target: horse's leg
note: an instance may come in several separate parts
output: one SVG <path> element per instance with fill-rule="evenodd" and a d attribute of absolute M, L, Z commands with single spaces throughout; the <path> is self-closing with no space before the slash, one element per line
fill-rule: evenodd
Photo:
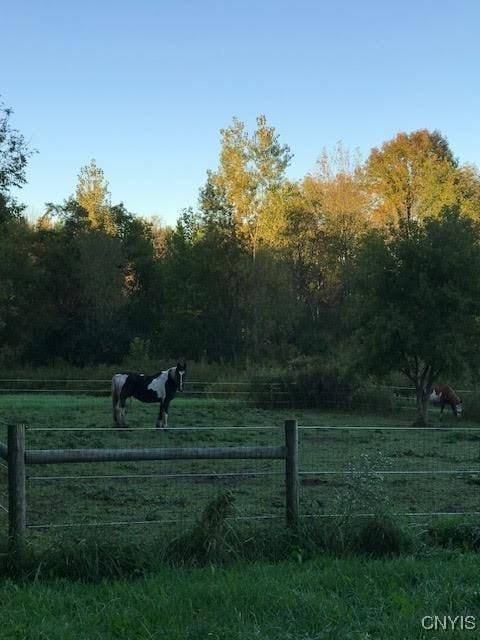
<path fill-rule="evenodd" d="M 168 421 L 169 399 L 168 401 L 167 398 L 164 402 L 163 409 L 163 414 L 162 418 L 163 428 L 167 430 L 168 422 Z"/>
<path fill-rule="evenodd" d="M 124 428 L 126 427 L 125 414 L 126 401 L 129 396 L 128 396 L 123 387 L 119 395 L 119 400 L 117 404 L 117 418 L 118 426 Z"/>
<path fill-rule="evenodd" d="M 111 393 L 112 403 L 113 419 L 113 423 L 115 427 L 118 427 L 117 414 L 117 404 L 118 400 L 116 387 L 114 378 L 113 380 L 112 378 L 112 386 Z"/>
<path fill-rule="evenodd" d="M 164 401 L 160 400 L 159 405 L 159 412 L 156 423 L 156 429 L 160 429 L 159 430 L 163 428 L 163 421 L 164 409 L 163 402 Z"/>
<path fill-rule="evenodd" d="M 124 389 L 124 384 L 122 384 L 117 380 L 112 380 L 112 404 L 113 414 L 114 426 L 119 427 L 124 427 L 124 418 L 121 409 L 121 396 Z"/>

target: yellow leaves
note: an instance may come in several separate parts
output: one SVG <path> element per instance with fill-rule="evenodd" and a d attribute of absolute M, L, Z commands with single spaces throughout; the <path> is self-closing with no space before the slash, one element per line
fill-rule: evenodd
<path fill-rule="evenodd" d="M 373 149 L 367 162 L 367 187 L 370 193 L 373 221 L 383 225 L 393 221 L 396 225 L 401 220 L 422 220 L 428 217 L 437 217 L 443 207 L 458 203 L 459 193 L 458 184 L 461 171 L 456 164 L 447 142 L 438 132 L 430 132 L 426 130 L 419 130 L 409 134 L 401 133 L 391 140 L 384 143 L 380 149 Z"/>
<path fill-rule="evenodd" d="M 232 207 L 239 230 L 245 234 L 254 255 L 259 242 L 271 244 L 277 241 L 283 226 L 282 218 L 283 210 L 278 195 L 284 180 L 284 171 L 290 159 L 288 147 L 279 145 L 274 128 L 267 125 L 265 116 L 258 116 L 257 121 L 257 128 L 251 136 L 245 130 L 245 125 L 234 117 L 231 127 L 221 131 L 221 146 L 219 170 L 215 173 L 211 173 L 212 182 L 224 191 L 228 204 Z"/>
<path fill-rule="evenodd" d="M 78 203 L 87 213 L 89 222 L 93 228 L 100 229 L 113 236 L 116 232 L 116 227 L 115 222 L 112 216 L 110 204 L 110 194 L 108 190 L 108 183 L 105 178 L 103 170 L 96 166 L 95 160 L 92 160 L 89 165 L 82 167 L 79 174 L 76 192 L 76 199 Z"/>

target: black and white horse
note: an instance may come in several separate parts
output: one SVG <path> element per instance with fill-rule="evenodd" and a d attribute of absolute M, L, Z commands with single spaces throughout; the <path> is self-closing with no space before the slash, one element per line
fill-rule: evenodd
<path fill-rule="evenodd" d="M 112 397 L 114 425 L 118 427 L 126 427 L 125 418 L 125 406 L 127 398 L 133 397 L 143 402 L 152 403 L 157 401 L 160 405 L 159 413 L 156 423 L 156 429 L 167 428 L 169 404 L 175 395 L 177 390 L 183 392 L 186 375 L 186 363 L 182 365 L 179 361 L 176 366 L 156 374 L 148 376 L 143 374 L 129 373 L 119 373 L 114 375 L 112 379 Z"/>

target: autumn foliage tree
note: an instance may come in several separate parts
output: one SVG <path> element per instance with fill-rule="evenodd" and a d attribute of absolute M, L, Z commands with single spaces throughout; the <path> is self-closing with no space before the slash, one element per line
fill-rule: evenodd
<path fill-rule="evenodd" d="M 96 229 L 100 229 L 111 235 L 115 234 L 116 229 L 111 210 L 110 194 L 103 170 L 97 166 L 95 160 L 91 160 L 90 164 L 82 167 L 78 176 L 78 180 L 76 190 L 76 201 L 80 207 L 84 209 L 87 215 L 87 219 L 92 228 Z"/>
<path fill-rule="evenodd" d="M 438 215 L 444 206 L 458 205 L 460 195 L 458 189 L 459 168 L 446 140 L 438 131 L 418 130 L 411 133 L 400 133 L 393 139 L 384 143 L 381 147 L 372 149 L 366 164 L 367 187 L 370 197 L 372 223 L 379 226 L 391 223 L 397 224 L 403 221 L 407 226 L 413 221 L 422 221 L 425 217 Z"/>
<path fill-rule="evenodd" d="M 227 201 L 233 209 L 237 224 L 248 239 L 253 257 L 255 257 L 259 242 L 263 240 L 268 241 L 272 223 L 276 223 L 273 215 L 269 215 L 275 206 L 275 197 L 285 179 L 285 172 L 292 157 L 289 147 L 280 143 L 279 137 L 274 128 L 268 125 L 265 115 L 257 117 L 257 128 L 251 135 L 247 132 L 244 123 L 234 117 L 232 126 L 221 130 L 220 164 L 217 172 L 211 172 L 211 179 L 224 190 Z"/>

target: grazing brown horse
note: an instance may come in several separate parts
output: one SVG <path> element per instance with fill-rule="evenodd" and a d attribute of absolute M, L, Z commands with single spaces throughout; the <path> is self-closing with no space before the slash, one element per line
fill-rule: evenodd
<path fill-rule="evenodd" d="M 462 414 L 463 408 L 462 400 L 449 385 L 436 385 L 433 389 L 429 399 L 432 402 L 436 404 L 440 404 L 442 416 L 446 405 L 450 406 L 454 415 L 458 418 L 460 418 Z"/>

